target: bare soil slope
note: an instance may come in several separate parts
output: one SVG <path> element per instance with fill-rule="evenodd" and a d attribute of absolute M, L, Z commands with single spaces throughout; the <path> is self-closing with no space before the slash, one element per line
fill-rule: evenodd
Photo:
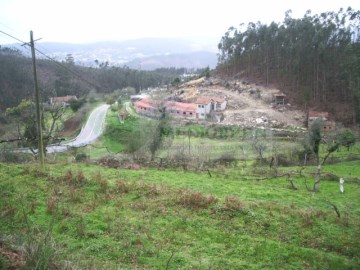
<path fill-rule="evenodd" d="M 198 96 L 210 96 L 226 98 L 228 102 L 226 110 L 224 113 L 224 119 L 220 124 L 227 125 L 237 125 L 249 127 L 264 126 L 278 128 L 304 127 L 306 116 L 304 112 L 293 108 L 286 100 L 285 105 L 276 105 L 272 102 L 274 93 L 280 93 L 279 89 L 265 87 L 253 84 L 249 84 L 240 80 L 226 81 L 214 78 L 208 79 L 199 79 L 188 82 L 182 85 L 177 92 L 179 97 L 188 102 L 194 102 Z"/>

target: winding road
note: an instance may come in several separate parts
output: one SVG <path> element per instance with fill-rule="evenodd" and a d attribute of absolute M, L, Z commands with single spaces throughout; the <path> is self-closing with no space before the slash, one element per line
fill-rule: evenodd
<path fill-rule="evenodd" d="M 62 152 L 66 151 L 70 147 L 80 147 L 89 144 L 94 141 L 102 134 L 106 113 L 110 105 L 102 105 L 93 110 L 90 115 L 85 125 L 82 129 L 79 135 L 75 139 L 60 144 L 47 146 L 47 153 Z"/>

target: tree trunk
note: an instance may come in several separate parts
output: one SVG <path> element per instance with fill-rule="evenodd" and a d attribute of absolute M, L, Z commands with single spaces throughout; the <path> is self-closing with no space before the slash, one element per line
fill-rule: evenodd
<path fill-rule="evenodd" d="M 314 189 L 314 192 L 318 192 L 320 187 L 321 171 L 321 164 L 319 163 L 317 167 L 316 175 L 315 180 L 314 187 L 313 191 Z"/>

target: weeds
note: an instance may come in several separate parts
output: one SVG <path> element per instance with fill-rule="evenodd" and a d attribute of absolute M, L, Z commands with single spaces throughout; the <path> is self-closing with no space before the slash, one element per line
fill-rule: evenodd
<path fill-rule="evenodd" d="M 237 197 L 233 196 L 226 196 L 225 199 L 225 209 L 228 210 L 237 211 L 242 209 L 245 208 L 245 204 L 238 199 Z"/>
<path fill-rule="evenodd" d="M 49 180 L 52 180 L 56 182 L 62 182 L 71 186 L 78 187 L 80 187 L 86 184 L 87 182 L 87 180 L 82 170 L 77 171 L 77 172 L 75 175 L 71 169 L 70 169 L 66 171 L 66 172 L 63 176 L 55 177 L 57 178 L 48 177 Z"/>
<path fill-rule="evenodd" d="M 25 241 L 22 247 L 23 256 L 25 261 L 24 261 L 23 269 L 58 269 L 55 263 L 56 255 L 56 246 L 52 234 L 54 222 L 54 219 L 52 219 L 45 234 L 37 234 L 37 228 L 31 225 L 27 214 L 23 206 L 22 209 L 23 215 L 27 229 L 27 233 L 25 237 Z M 21 199 L 22 206 L 23 204 Z"/>
<path fill-rule="evenodd" d="M 72 186 L 71 186 L 69 190 L 69 201 L 73 203 L 81 203 L 83 195 L 83 192 L 79 190 Z"/>
<path fill-rule="evenodd" d="M 85 229 L 86 227 L 84 219 L 81 215 L 77 220 L 76 223 L 76 232 L 79 237 L 82 238 L 85 236 Z"/>
<path fill-rule="evenodd" d="M 49 214 L 53 214 L 57 212 L 58 208 L 58 199 L 59 201 L 58 197 L 55 197 L 53 196 L 47 199 L 47 213 Z"/>
<path fill-rule="evenodd" d="M 120 180 L 116 182 L 115 192 L 121 195 L 121 194 L 125 194 L 129 192 L 130 188 L 129 189 L 129 184 L 121 180 Z"/>
<path fill-rule="evenodd" d="M 99 192 L 103 193 L 107 193 L 108 187 L 108 182 L 105 180 L 101 180 L 99 184 L 100 186 Z"/>
<path fill-rule="evenodd" d="M 99 269 L 171 269 L 261 269 L 273 267 L 292 269 L 321 269 L 330 265 L 336 265 L 335 269 L 357 269 L 360 247 L 358 241 L 359 215 L 358 184 L 349 182 L 346 194 L 339 194 L 337 182 L 325 181 L 323 192 L 317 194 L 309 193 L 302 187 L 296 192 L 290 191 L 283 179 L 267 177 L 268 181 L 257 181 L 254 175 L 247 177 L 247 173 L 251 170 L 249 166 L 242 171 L 219 167 L 221 177 L 212 177 L 199 173 L 147 169 L 138 171 L 107 169 L 101 169 L 87 165 L 73 164 L 54 168 L 52 182 L 26 175 L 18 168 L 5 172 L 0 170 L 0 215 L 0 230 L 12 235 L 31 234 L 23 238 L 22 250 L 27 269 L 40 269 Z M 26 225 L 22 218 L 21 207 L 16 204 L 17 194 L 25 192 L 24 202 L 30 226 Z M 328 197 L 341 211 L 341 218 L 336 217 L 334 210 L 324 202 Z M 62 244 L 61 257 L 64 261 L 59 261 L 59 250 L 52 236 Z M 177 252 L 170 259 L 172 249 Z M 280 168 L 279 173 L 289 170 Z M 84 175 L 90 175 L 89 182 Z M 49 228 L 50 219 L 53 230 Z M 352 177 L 359 177 L 354 172 Z M 0 249 L 5 246 L 0 242 Z M 239 260 L 239 253 L 244 255 Z"/>
<path fill-rule="evenodd" d="M 207 196 L 204 195 L 200 192 L 195 192 L 187 190 L 188 191 L 181 191 L 180 196 L 177 201 L 177 203 L 188 208 L 198 208 L 196 209 L 204 208 L 208 208 L 209 206 L 218 202 L 217 198 L 211 195 Z"/>

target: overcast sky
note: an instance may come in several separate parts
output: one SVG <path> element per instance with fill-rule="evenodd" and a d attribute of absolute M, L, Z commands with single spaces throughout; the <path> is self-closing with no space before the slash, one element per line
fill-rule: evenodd
<path fill-rule="evenodd" d="M 41 37 L 43 41 L 50 41 L 74 43 L 83 43 L 99 41 L 114 41 L 148 37 L 209 37 L 219 40 L 230 26 L 238 27 L 240 23 L 257 22 L 268 23 L 272 21 L 279 22 L 283 21 L 285 11 L 292 9 L 294 18 L 302 17 L 309 8 L 313 14 L 329 11 L 338 11 L 340 7 L 346 8 L 350 6 L 356 10 L 360 10 L 360 0 L 249 0 L 245 1 L 237 0 L 95 0 L 0 0 L 0 30 L 8 33 L 24 41 L 29 41 L 29 31 L 33 29 L 35 38 Z M 15 41 L 0 33 L 0 45 L 14 42 Z"/>

